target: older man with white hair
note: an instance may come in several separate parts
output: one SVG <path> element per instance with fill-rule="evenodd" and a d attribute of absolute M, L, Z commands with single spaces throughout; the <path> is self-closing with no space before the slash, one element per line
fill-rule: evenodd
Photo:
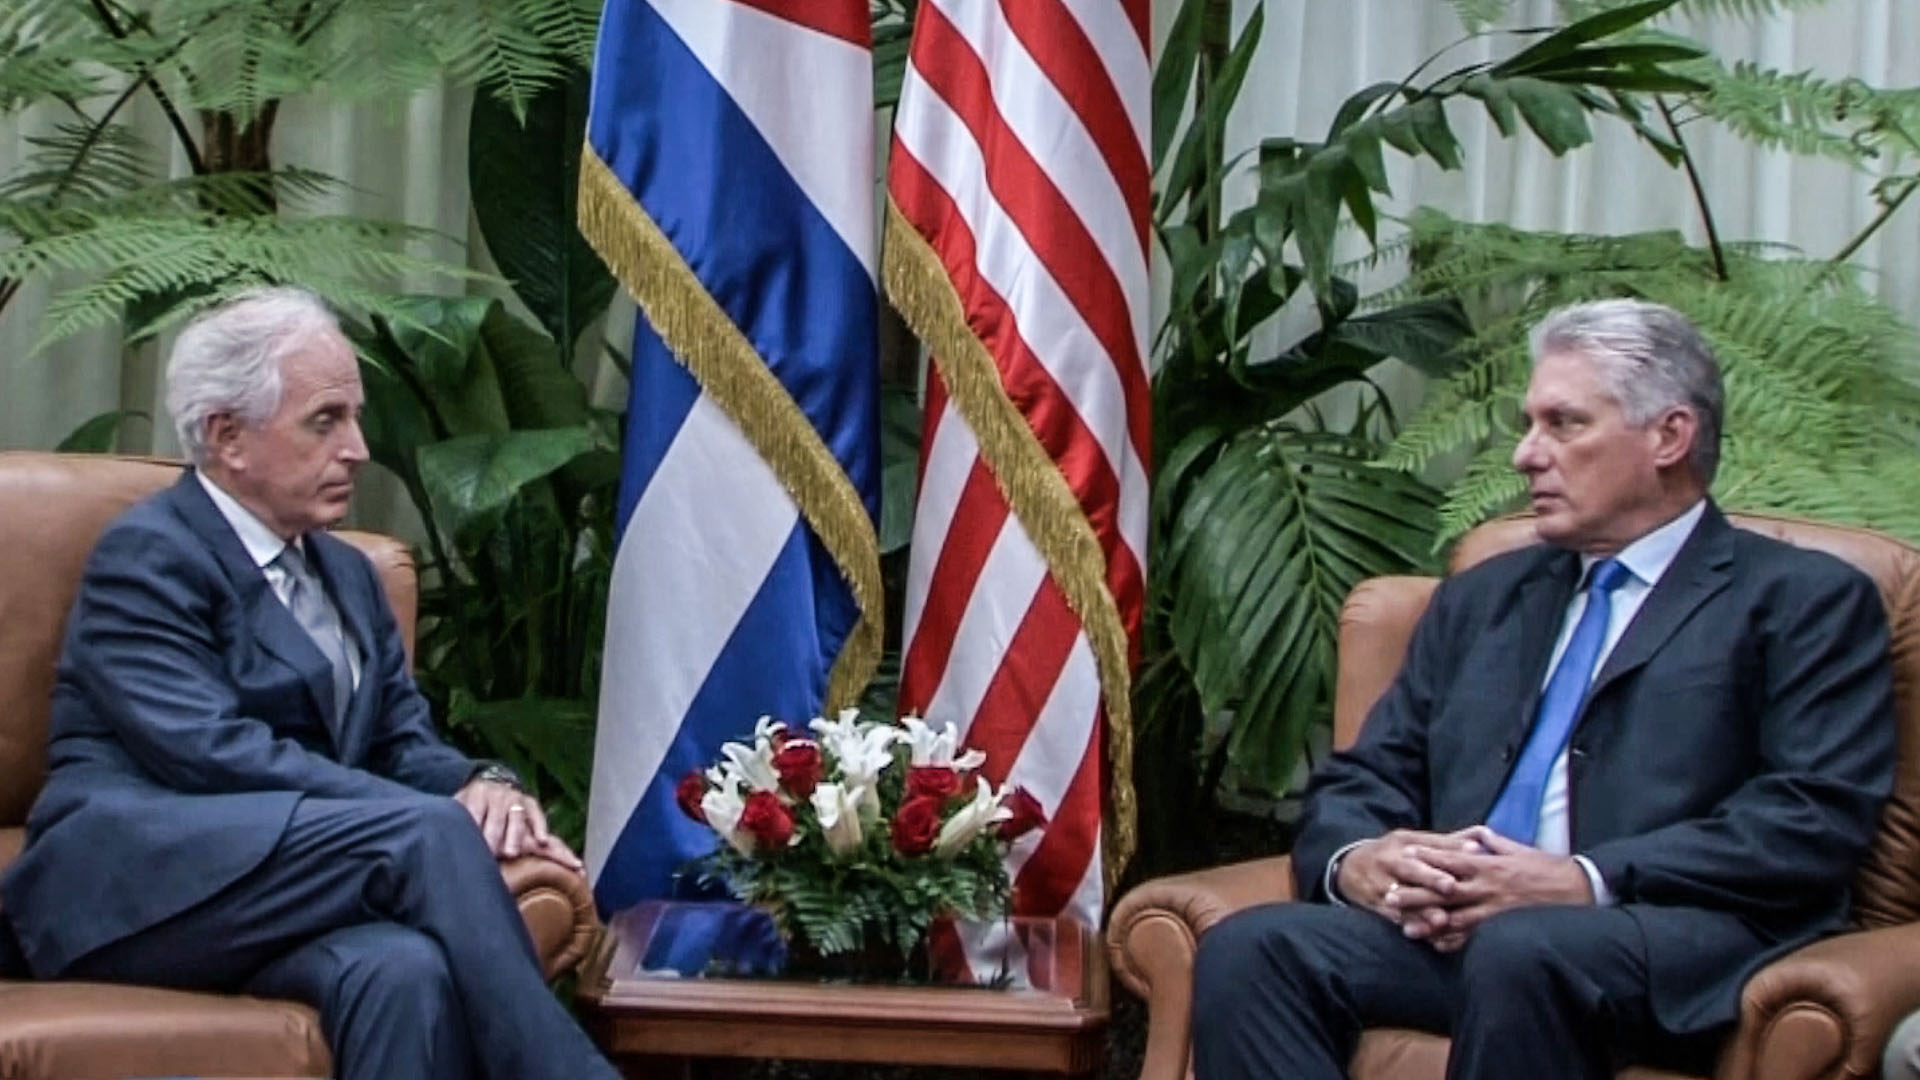
<path fill-rule="evenodd" d="M 1657 304 L 1622 299 L 1560 309 L 1536 327 L 1523 433 L 1512 460 L 1527 480 L 1540 544 L 1491 559 L 1443 581 L 1414 633 L 1404 665 L 1349 752 L 1336 755 L 1314 775 L 1292 855 L 1301 903 L 1252 908 L 1219 924 L 1201 941 L 1193 1015 L 1196 1070 L 1202 1080 L 1242 1077 L 1340 1078 L 1365 1027 L 1407 1027 L 1451 1035 L 1448 1076 L 1462 1079 L 1612 1078 L 1619 1067 L 1646 1062 L 1700 1068 L 1737 1016 L 1741 984 L 1766 959 L 1844 925 L 1849 884 L 1891 786 L 1895 731 L 1886 616 L 1873 582 L 1841 561 L 1732 527 L 1707 496 L 1718 462 L 1723 396 L 1713 353 L 1683 316 Z"/>
<path fill-rule="evenodd" d="M 193 465 L 173 487 L 135 506 L 108 527 L 92 554 L 70 616 L 52 704 L 48 781 L 29 818 L 27 848 L 0 884 L 1 907 L 35 976 L 125 982 L 296 999 L 315 1006 L 344 1079 L 610 1077 L 616 1075 L 544 986 L 525 927 L 496 867 L 496 858 L 537 854 L 578 872 L 580 860 L 548 830 L 540 807 L 500 765 L 471 760 L 440 741 L 408 671 L 400 633 L 371 562 L 324 530 L 342 520 L 367 449 L 359 426 L 364 397 L 353 350 L 324 304 L 300 289 L 250 291 L 203 314 L 181 333 L 167 365 L 167 404 Z"/>

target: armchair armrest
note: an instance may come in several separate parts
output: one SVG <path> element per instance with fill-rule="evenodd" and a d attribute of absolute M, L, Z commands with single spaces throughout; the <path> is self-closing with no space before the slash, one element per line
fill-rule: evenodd
<path fill-rule="evenodd" d="M 1147 1001 L 1150 1027 L 1140 1080 L 1182 1080 L 1188 1073 L 1193 970 L 1199 936 L 1230 914 L 1260 904 L 1295 899 L 1290 858 L 1279 856 L 1146 881 L 1118 901 L 1108 923 L 1107 943 L 1112 969 L 1126 986 Z"/>
<path fill-rule="evenodd" d="M 1920 1007 L 1920 923 L 1828 937 L 1763 967 L 1747 982 L 1742 995 L 1740 1025 L 1721 1058 L 1718 1080 L 1804 1080 L 1832 1076 L 1877 1077 L 1883 1050 L 1891 1031 L 1906 1014 Z"/>
<path fill-rule="evenodd" d="M 501 863 L 501 870 L 531 936 L 544 973 L 549 980 L 578 964 L 589 952 L 600 929 L 593 897 L 585 878 L 541 857 L 524 856 Z"/>

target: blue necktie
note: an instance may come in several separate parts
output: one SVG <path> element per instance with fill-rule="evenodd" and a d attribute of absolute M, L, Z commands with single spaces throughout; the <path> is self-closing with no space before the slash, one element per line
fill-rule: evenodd
<path fill-rule="evenodd" d="M 1536 838 L 1546 784 L 1553 764 L 1565 746 L 1590 683 L 1606 637 L 1611 610 L 1610 593 L 1632 575 L 1622 563 L 1608 558 L 1592 566 L 1584 610 L 1542 696 L 1536 719 L 1519 760 L 1485 822 L 1497 832 L 1523 844 L 1532 845 Z"/>

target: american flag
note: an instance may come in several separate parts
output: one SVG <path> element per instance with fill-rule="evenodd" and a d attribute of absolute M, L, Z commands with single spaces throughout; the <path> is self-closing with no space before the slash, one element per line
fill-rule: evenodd
<path fill-rule="evenodd" d="M 1132 841 L 1128 688 L 1142 620 L 1148 504 L 1149 0 L 921 0 L 893 135 L 884 273 L 890 296 L 933 352 L 905 618 L 901 708 L 960 726 L 969 745 L 988 752 L 988 780 L 1027 786 L 1052 818 L 1048 828 L 1021 841 L 1008 856 L 1020 914 L 1070 914 L 1098 926 L 1108 871 L 1118 871 Z"/>

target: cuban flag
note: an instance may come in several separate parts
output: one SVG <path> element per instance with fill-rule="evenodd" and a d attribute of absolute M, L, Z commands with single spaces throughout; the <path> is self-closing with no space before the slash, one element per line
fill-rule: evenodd
<path fill-rule="evenodd" d="M 763 713 L 798 722 L 855 699 L 871 675 L 880 651 L 874 141 L 869 13 L 866 0 L 609 0 L 601 20 L 580 186 L 580 226 L 639 306 L 585 856 L 602 913 L 672 892 L 676 870 L 714 845 L 712 831 L 683 817 L 673 798 L 678 778 L 715 762 L 721 742 L 747 734 Z"/>

